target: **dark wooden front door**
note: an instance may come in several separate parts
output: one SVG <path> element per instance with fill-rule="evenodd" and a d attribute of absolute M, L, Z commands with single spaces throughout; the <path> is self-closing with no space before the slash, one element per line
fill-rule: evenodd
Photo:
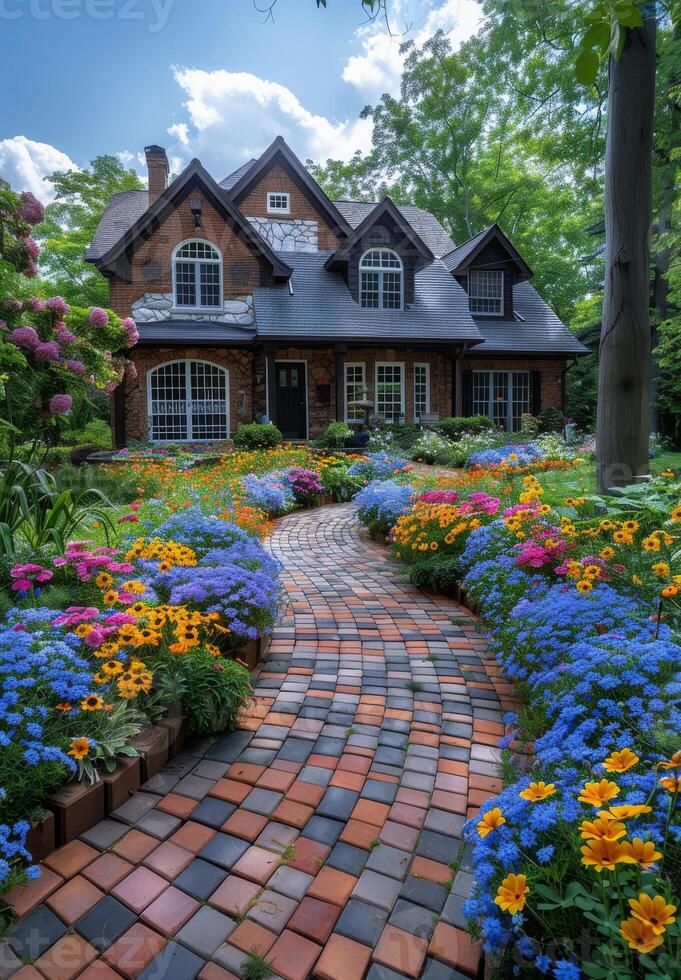
<path fill-rule="evenodd" d="M 306 366 L 305 362 L 276 362 L 275 368 L 276 402 L 276 422 L 285 439 L 307 439 L 307 397 Z"/>

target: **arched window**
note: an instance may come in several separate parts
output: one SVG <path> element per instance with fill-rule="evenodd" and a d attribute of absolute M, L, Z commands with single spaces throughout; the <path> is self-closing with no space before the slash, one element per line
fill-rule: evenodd
<path fill-rule="evenodd" d="M 153 441 L 202 441 L 227 439 L 229 435 L 229 380 L 227 370 L 209 362 L 189 359 L 168 362 L 149 371 L 147 376 L 148 438 Z"/>
<path fill-rule="evenodd" d="M 217 248 L 210 243 L 202 240 L 194 239 L 181 243 L 175 250 L 173 258 L 173 274 L 175 305 L 179 307 L 202 309 L 222 308 L 222 257 Z"/>
<path fill-rule="evenodd" d="M 401 259 L 393 250 L 382 248 L 374 248 L 364 253 L 360 261 L 360 306 L 364 308 L 390 310 L 403 309 L 403 269 Z"/>

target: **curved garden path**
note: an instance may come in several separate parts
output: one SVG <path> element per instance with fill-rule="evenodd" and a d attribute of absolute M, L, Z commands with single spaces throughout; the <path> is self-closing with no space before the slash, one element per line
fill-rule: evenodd
<path fill-rule="evenodd" d="M 278 522 L 269 546 L 282 564 L 287 602 L 256 683 L 254 700 L 239 722 L 242 730 L 184 750 L 111 816 L 45 860 L 43 877 L 10 896 L 23 917 L 11 935 L 11 947 L 0 948 L 0 977 L 105 980 L 127 977 L 218 980 L 242 975 L 250 952 L 258 950 L 284 980 L 397 980 L 402 976 L 441 980 L 476 976 L 479 955 L 463 930 L 462 904 L 471 884 L 469 857 L 460 840 L 463 823 L 498 786 L 496 745 L 511 698 L 472 616 L 449 599 L 427 595 L 409 584 L 404 570 L 358 526 L 351 504 L 292 514 Z M 22 967 L 15 953 L 34 963 Z"/>

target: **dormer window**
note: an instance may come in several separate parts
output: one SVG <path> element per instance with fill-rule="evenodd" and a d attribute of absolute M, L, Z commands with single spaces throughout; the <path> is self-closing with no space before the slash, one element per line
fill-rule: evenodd
<path fill-rule="evenodd" d="M 290 194 L 285 192 L 268 192 L 267 197 L 267 211 L 271 214 L 290 214 Z"/>
<path fill-rule="evenodd" d="M 359 269 L 360 281 L 360 307 L 369 309 L 398 310 L 403 308 L 403 267 L 400 257 L 391 249 L 372 249 L 364 253 L 360 261 Z"/>
<path fill-rule="evenodd" d="M 173 278 L 175 303 L 176 307 L 200 309 L 209 309 L 222 308 L 222 257 L 217 248 L 209 242 L 197 239 L 182 242 L 176 249 L 173 258 Z"/>
<path fill-rule="evenodd" d="M 483 270 L 475 269 L 469 271 L 469 308 L 472 314 L 483 316 L 502 316 L 504 311 L 504 272 L 500 270 Z"/>

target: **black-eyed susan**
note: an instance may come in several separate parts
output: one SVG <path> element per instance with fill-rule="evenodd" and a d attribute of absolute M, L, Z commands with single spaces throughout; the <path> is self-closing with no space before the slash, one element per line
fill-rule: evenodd
<path fill-rule="evenodd" d="M 620 933 L 622 937 L 627 943 L 630 948 L 642 954 L 649 953 L 663 943 L 663 938 L 655 933 L 651 926 L 632 916 L 626 920 L 622 920 L 620 924 Z"/>
<path fill-rule="evenodd" d="M 603 837 L 591 839 L 581 847 L 582 858 L 581 863 L 588 867 L 593 867 L 596 872 L 600 873 L 604 870 L 612 871 L 619 863 L 632 864 L 636 863 L 635 858 L 630 852 L 625 842 L 613 841 Z"/>
<path fill-rule="evenodd" d="M 80 705 L 81 710 L 86 711 L 93 711 L 102 710 L 104 706 L 104 701 L 102 697 L 96 694 L 91 694 L 81 700 Z"/>
<path fill-rule="evenodd" d="M 91 745 L 90 740 L 86 737 L 81 737 L 71 741 L 68 755 L 72 756 L 75 760 L 80 761 L 85 758 L 86 758 L 89 753 Z"/>
<path fill-rule="evenodd" d="M 654 863 L 662 858 L 662 853 L 658 851 L 653 841 L 644 841 L 640 838 L 634 838 L 631 842 L 622 841 L 622 847 L 626 849 L 627 854 L 631 859 L 629 863 L 635 863 L 644 869 L 650 868 Z"/>
<path fill-rule="evenodd" d="M 642 891 L 637 899 L 629 899 L 628 903 L 631 909 L 632 916 L 651 928 L 656 935 L 662 935 L 667 927 L 675 922 L 674 913 L 678 910 L 674 904 L 668 904 L 663 896 L 658 895 L 651 897 Z"/>
<path fill-rule="evenodd" d="M 592 821 L 583 821 L 580 826 L 580 836 L 586 840 L 595 840 L 602 839 L 613 842 L 619 840 L 626 835 L 626 827 L 624 823 L 598 816 L 598 818 Z"/>

